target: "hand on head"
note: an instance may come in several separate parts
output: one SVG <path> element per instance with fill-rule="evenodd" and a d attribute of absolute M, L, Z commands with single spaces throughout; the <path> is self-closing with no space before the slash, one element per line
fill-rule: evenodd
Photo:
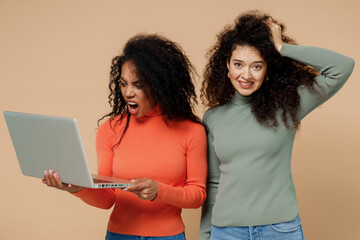
<path fill-rule="evenodd" d="M 60 178 L 59 174 L 53 171 L 53 169 L 51 169 L 49 170 L 44 171 L 44 178 L 42 181 L 42 183 L 46 184 L 50 187 L 54 187 L 55 188 L 73 193 L 80 191 L 85 187 L 77 186 L 75 185 L 62 183 Z"/>
<path fill-rule="evenodd" d="M 280 52 L 281 48 L 283 44 L 282 37 L 282 33 L 281 26 L 274 22 L 272 18 L 270 16 L 270 18 L 265 21 L 265 22 L 268 26 L 270 29 L 272 36 L 272 40 L 277 51 Z"/>
<path fill-rule="evenodd" d="M 124 189 L 124 191 L 128 191 L 133 193 L 137 195 L 140 199 L 145 200 L 153 200 L 157 197 L 158 193 L 158 183 L 155 181 L 151 179 L 145 178 L 139 178 L 131 181 L 134 183 L 130 186 Z"/>

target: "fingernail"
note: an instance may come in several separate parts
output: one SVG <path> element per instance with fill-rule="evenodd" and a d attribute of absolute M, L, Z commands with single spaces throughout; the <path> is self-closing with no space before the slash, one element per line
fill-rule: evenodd
<path fill-rule="evenodd" d="M 128 191 L 128 188 L 124 188 L 123 191 Z"/>
<path fill-rule="evenodd" d="M 45 169 L 44 174 L 45 175 L 49 174 L 48 173 Z"/>
<path fill-rule="evenodd" d="M 54 178 L 57 178 L 58 174 L 56 173 L 53 174 Z"/>
<path fill-rule="evenodd" d="M 49 170 L 49 171 L 50 176 L 53 172 L 53 170 Z"/>
<path fill-rule="evenodd" d="M 131 182 L 133 182 L 133 183 L 137 181 L 134 179 L 132 179 Z"/>

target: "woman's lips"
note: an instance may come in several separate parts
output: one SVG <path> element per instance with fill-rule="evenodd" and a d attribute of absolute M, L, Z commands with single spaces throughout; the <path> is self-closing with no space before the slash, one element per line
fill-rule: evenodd
<path fill-rule="evenodd" d="M 251 88 L 254 83 L 255 82 L 250 82 L 238 81 L 240 85 L 243 89 L 247 89 Z"/>

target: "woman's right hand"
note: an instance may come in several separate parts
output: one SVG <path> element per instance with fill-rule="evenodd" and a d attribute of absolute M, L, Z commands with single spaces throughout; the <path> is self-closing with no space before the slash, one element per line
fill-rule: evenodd
<path fill-rule="evenodd" d="M 42 181 L 42 183 L 46 184 L 47 186 L 56 188 L 62 190 L 72 193 L 78 192 L 82 190 L 83 190 L 84 187 L 79 186 L 75 185 L 62 183 L 59 175 L 51 169 L 49 170 L 44 171 L 44 178 Z"/>
<path fill-rule="evenodd" d="M 268 26 L 270 29 L 272 36 L 272 40 L 277 51 L 280 52 L 281 49 L 283 44 L 282 37 L 282 31 L 281 26 L 274 22 L 272 18 L 270 18 L 265 21 L 265 22 Z"/>

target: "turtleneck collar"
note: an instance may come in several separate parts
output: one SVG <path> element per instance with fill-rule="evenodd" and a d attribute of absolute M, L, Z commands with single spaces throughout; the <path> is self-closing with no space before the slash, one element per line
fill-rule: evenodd
<path fill-rule="evenodd" d="M 230 101 L 236 105 L 240 105 L 249 104 L 251 103 L 252 96 L 251 95 L 249 96 L 244 96 L 240 94 L 236 89 L 235 92 L 235 93 L 233 97 Z"/>
<path fill-rule="evenodd" d="M 154 106 L 148 113 L 141 117 L 137 117 L 134 119 L 141 120 L 148 118 L 160 116 L 162 115 L 162 113 L 159 105 L 158 104 Z"/>

